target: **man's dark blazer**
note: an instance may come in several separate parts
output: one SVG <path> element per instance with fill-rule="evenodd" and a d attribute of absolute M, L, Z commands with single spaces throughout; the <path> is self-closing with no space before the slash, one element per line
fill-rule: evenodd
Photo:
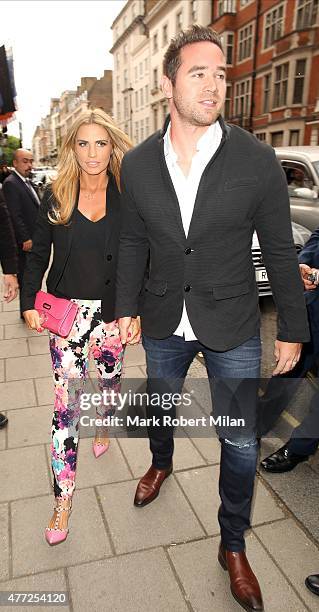
<path fill-rule="evenodd" d="M 18 246 L 21 248 L 23 242 L 32 239 L 37 217 L 39 206 L 38 202 L 22 179 L 13 171 L 3 184 L 3 192 L 12 221 Z"/>
<path fill-rule="evenodd" d="M 13 229 L 9 213 L 2 193 L 2 189 L 0 189 L 0 262 L 4 274 L 17 274 L 18 269 L 17 248 Z"/>
<path fill-rule="evenodd" d="M 309 291 L 305 291 L 305 296 L 309 317 L 311 331 L 313 350 L 316 355 L 319 355 L 319 285 L 316 289 Z M 298 257 L 299 263 L 303 263 L 308 265 L 313 268 L 319 268 L 319 227 L 312 234 L 304 247 Z"/>
<path fill-rule="evenodd" d="M 122 165 L 122 226 L 118 268 L 116 317 L 141 314 L 143 333 L 154 338 L 166 338 L 173 334 L 180 322 L 184 298 L 191 325 L 198 340 L 212 350 L 225 351 L 237 346 L 256 334 L 259 329 L 258 293 L 251 251 L 253 231 L 257 232 L 279 315 L 278 340 L 294 342 L 308 341 L 309 335 L 303 289 L 292 234 L 288 193 L 284 175 L 276 159 L 273 149 L 239 127 L 227 125 L 219 118 L 223 133 L 221 144 L 204 170 L 198 189 L 188 236 L 184 233 L 178 200 L 165 162 L 163 137 L 169 123 L 169 116 L 161 133 L 156 133 L 125 155 Z M 144 283 L 144 274 L 149 256 L 149 277 Z"/>
<path fill-rule="evenodd" d="M 53 225 L 48 218 L 48 212 L 52 212 L 56 202 L 49 186 L 44 194 L 41 204 L 33 238 L 33 248 L 29 255 L 25 271 L 21 299 L 22 311 L 33 309 L 36 293 L 41 287 L 43 276 L 48 267 L 51 253 L 51 249 L 53 245 L 53 259 L 47 279 L 47 291 L 60 298 L 61 294 L 57 293 L 57 287 L 62 276 L 72 247 L 72 241 L 76 218 L 75 212 L 77 205 L 75 207 L 69 223 L 65 225 Z M 109 322 L 114 320 L 115 290 L 115 279 L 118 253 L 120 222 L 120 195 L 114 177 L 110 175 L 106 196 L 107 209 L 104 260 L 105 288 L 102 297 L 102 316 L 104 321 Z M 85 277 L 83 281 L 85 288 Z"/>

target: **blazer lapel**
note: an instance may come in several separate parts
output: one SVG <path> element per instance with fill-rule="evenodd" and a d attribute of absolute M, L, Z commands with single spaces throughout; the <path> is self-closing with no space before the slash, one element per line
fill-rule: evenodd
<path fill-rule="evenodd" d="M 165 202 L 173 213 L 175 217 L 179 232 L 181 238 L 186 239 L 181 214 L 179 202 L 176 194 L 172 180 L 166 164 L 164 152 L 164 143 L 163 138 L 160 138 L 159 147 L 159 159 L 161 172 L 164 183 L 166 188 L 166 192 L 168 196 Z"/>

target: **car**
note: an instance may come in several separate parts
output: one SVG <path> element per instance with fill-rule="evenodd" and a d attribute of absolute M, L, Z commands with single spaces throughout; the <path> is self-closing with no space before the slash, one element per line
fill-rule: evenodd
<path fill-rule="evenodd" d="M 40 196 L 41 198 L 45 189 L 45 188 L 51 181 L 55 179 L 57 175 L 57 171 L 54 168 L 45 167 L 41 168 L 34 168 L 32 171 L 32 181 L 37 188 Z"/>
<path fill-rule="evenodd" d="M 319 227 L 319 146 L 292 146 L 288 147 L 279 147 L 275 148 L 276 155 L 285 173 L 287 181 L 290 200 L 291 216 L 293 221 L 313 231 Z"/>
<path fill-rule="evenodd" d="M 272 293 L 266 269 L 262 257 L 260 246 L 256 232 L 253 234 L 252 247 L 252 256 L 255 269 L 257 285 L 260 297 L 271 295 Z M 298 255 L 308 240 L 311 234 L 310 230 L 292 221 L 292 228 L 293 238 L 297 254 Z"/>

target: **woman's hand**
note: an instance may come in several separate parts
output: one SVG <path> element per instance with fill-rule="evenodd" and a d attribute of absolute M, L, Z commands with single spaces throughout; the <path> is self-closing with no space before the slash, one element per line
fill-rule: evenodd
<path fill-rule="evenodd" d="M 131 323 L 128 330 L 127 340 L 127 344 L 132 345 L 139 343 L 141 336 L 141 330 L 140 317 L 135 317 L 137 318 L 132 318 Z"/>
<path fill-rule="evenodd" d="M 35 330 L 40 333 L 44 331 L 44 328 L 42 327 L 40 314 L 37 310 L 33 309 L 32 310 L 28 310 L 23 312 L 23 314 L 26 324 L 29 329 Z"/>

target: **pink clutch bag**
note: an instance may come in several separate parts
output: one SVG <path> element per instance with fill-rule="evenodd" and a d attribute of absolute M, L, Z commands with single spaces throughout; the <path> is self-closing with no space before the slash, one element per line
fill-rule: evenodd
<path fill-rule="evenodd" d="M 42 318 L 42 326 L 52 332 L 62 337 L 68 337 L 79 309 L 76 303 L 63 298 L 58 298 L 49 293 L 37 291 L 34 308 L 38 311 Z"/>

